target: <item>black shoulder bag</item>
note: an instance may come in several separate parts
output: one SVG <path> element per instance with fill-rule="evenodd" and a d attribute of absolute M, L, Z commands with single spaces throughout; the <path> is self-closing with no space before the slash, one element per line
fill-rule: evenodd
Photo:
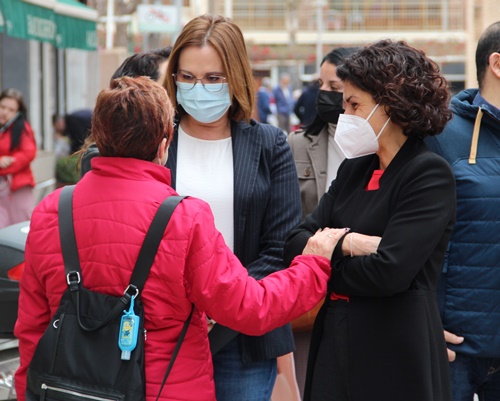
<path fill-rule="evenodd" d="M 140 251 L 129 285 L 121 297 L 110 296 L 86 289 L 83 285 L 81 272 L 74 232 L 72 210 L 72 197 L 74 186 L 67 186 L 62 190 L 59 202 L 59 223 L 61 244 L 68 286 L 61 299 L 59 307 L 38 344 L 28 369 L 26 401 L 42 400 L 49 401 L 61 400 L 70 401 L 145 401 L 144 347 L 145 337 L 143 304 L 139 298 L 167 225 L 176 206 L 185 197 L 173 196 L 166 199 L 160 206 L 152 222 Z M 138 318 L 138 332 L 136 346 L 130 353 L 127 360 L 122 359 L 122 352 L 119 347 L 119 335 L 124 333 L 120 324 L 125 311 L 133 312 Z M 159 397 L 187 331 L 194 308 L 194 304 L 184 325 L 167 369 L 157 397 Z"/>

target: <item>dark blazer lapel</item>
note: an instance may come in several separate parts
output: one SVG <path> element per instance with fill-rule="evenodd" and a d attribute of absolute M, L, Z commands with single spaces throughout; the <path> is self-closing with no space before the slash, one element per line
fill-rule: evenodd
<path fill-rule="evenodd" d="M 389 164 L 386 169 L 380 180 L 381 186 L 385 181 L 392 182 L 393 177 L 397 175 L 402 168 L 409 163 L 416 157 L 426 150 L 426 148 L 421 138 L 414 136 L 408 138 Z"/>
<path fill-rule="evenodd" d="M 248 200 L 251 199 L 251 191 L 254 186 L 258 172 L 261 144 L 261 139 L 258 132 L 259 128 L 245 123 L 232 123 L 232 130 L 233 161 L 234 167 L 234 244 L 235 248 L 234 251 L 237 256 L 241 254 L 241 249 L 244 244 L 245 223 L 249 212 L 249 204 Z"/>
<path fill-rule="evenodd" d="M 176 128 L 172 140 L 169 146 L 166 167 L 170 169 L 171 173 L 171 184 L 172 188 L 176 189 L 176 165 L 177 159 L 178 137 L 178 132 Z"/>

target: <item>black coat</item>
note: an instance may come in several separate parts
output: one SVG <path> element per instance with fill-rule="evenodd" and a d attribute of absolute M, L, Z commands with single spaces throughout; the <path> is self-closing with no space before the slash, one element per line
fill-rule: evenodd
<path fill-rule="evenodd" d="M 421 139 L 409 138 L 384 172 L 380 180 L 380 189 L 373 191 L 364 190 L 374 170 L 379 168 L 378 156 L 374 155 L 344 161 L 339 169 L 337 178 L 311 215 L 289 235 L 285 248 L 286 261 L 302 251 L 307 239 L 320 227 L 350 227 L 353 232 L 382 237 L 377 253 L 359 257 L 343 256 L 339 242 L 332 258 L 332 275 L 328 290 L 350 296 L 348 312 L 349 363 L 347 367 L 352 401 L 450 401 L 451 397 L 446 346 L 437 306 L 436 291 L 439 275 L 455 217 L 455 189 L 453 175 L 448 165 L 443 159 L 429 151 Z M 318 315 L 313 334 L 304 401 L 310 400 L 311 382 L 316 354 L 320 343 L 325 306 Z"/>

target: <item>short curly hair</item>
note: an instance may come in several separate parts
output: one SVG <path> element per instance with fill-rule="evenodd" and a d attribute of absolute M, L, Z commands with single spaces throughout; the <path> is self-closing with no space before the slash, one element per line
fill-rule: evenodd
<path fill-rule="evenodd" d="M 426 56 L 423 51 L 413 48 L 403 41 L 381 40 L 362 48 L 343 60 L 342 64 L 337 67 L 337 74 L 339 78 L 371 94 L 376 102 L 383 105 L 392 122 L 401 127 L 405 136 L 432 136 L 440 133 L 452 116 L 449 106 L 450 97 L 449 84 L 441 73 L 436 63 Z"/>

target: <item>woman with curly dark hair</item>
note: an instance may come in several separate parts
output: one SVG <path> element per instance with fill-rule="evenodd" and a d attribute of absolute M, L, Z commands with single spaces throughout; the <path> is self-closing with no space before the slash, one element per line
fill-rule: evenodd
<path fill-rule="evenodd" d="M 453 174 L 444 159 L 429 151 L 423 141 L 423 137 L 440 133 L 450 118 L 448 85 L 435 64 L 421 52 L 404 43 L 384 40 L 365 47 L 344 60 L 337 68 L 337 74 L 344 83 L 344 113 L 339 116 L 335 139 L 347 158 L 339 167 L 336 178 L 316 209 L 288 237 L 285 248 L 285 259 L 289 260 L 301 252 L 307 241 L 318 229 L 326 227 L 350 227 L 350 231 L 338 243 L 331 259 L 332 273 L 325 302 L 316 319 L 309 359 L 304 401 L 451 401 L 447 355 L 436 295 L 439 275 L 455 217 L 455 188 Z"/>

